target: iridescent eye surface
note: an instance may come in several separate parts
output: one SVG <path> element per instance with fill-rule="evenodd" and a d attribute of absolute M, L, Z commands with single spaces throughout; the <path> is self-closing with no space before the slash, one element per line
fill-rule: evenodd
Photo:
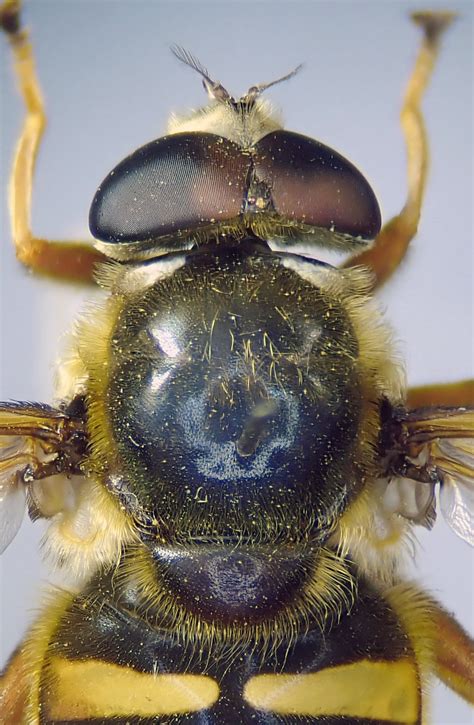
<path fill-rule="evenodd" d="M 109 243 L 145 241 L 162 237 L 187 229 L 193 229 L 237 217 L 241 209 L 249 160 L 241 152 L 238 146 L 226 139 L 209 133 L 178 134 L 158 139 L 137 150 L 118 165 L 106 178 L 98 190 L 92 204 L 89 221 L 91 232 L 96 239 Z"/>
<path fill-rule="evenodd" d="M 271 190 L 273 206 L 277 214 L 304 224 L 364 239 L 373 239 L 380 229 L 381 223 L 380 210 L 373 191 L 364 177 L 349 161 L 332 149 L 311 138 L 288 131 L 281 130 L 267 135 L 255 145 L 255 174 L 258 179 L 266 183 Z"/>
<path fill-rule="evenodd" d="M 92 204 L 89 221 L 92 235 L 102 243 L 101 251 L 121 259 L 132 258 L 142 246 L 133 247 L 134 243 L 145 243 L 148 257 L 195 246 L 200 230 L 205 230 L 204 243 L 215 240 L 216 233 L 241 238 L 245 232 L 261 234 L 254 226 L 257 221 L 269 219 L 278 231 L 279 239 L 291 232 L 292 238 L 300 229 L 324 230 L 326 242 L 334 237 L 363 240 L 372 239 L 380 229 L 380 212 L 374 193 L 361 173 L 338 153 L 310 138 L 282 130 L 267 135 L 246 150 L 224 137 L 208 133 L 182 133 L 158 139 L 139 149 L 120 163 L 106 178 L 99 188 Z M 318 244 L 322 238 L 317 233 L 308 242 Z"/>

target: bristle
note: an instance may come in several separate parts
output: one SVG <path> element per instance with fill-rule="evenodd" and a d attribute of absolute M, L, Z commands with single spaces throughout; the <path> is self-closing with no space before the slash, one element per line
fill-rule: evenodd
<path fill-rule="evenodd" d="M 227 104 L 218 104 L 212 103 L 202 108 L 192 110 L 187 113 L 171 114 L 167 126 L 167 133 L 172 134 L 184 132 L 208 132 L 225 137 L 245 148 L 250 148 L 261 138 L 267 134 L 282 128 L 282 117 L 268 99 L 258 98 L 252 108 L 244 114 L 235 111 L 233 107 Z"/>

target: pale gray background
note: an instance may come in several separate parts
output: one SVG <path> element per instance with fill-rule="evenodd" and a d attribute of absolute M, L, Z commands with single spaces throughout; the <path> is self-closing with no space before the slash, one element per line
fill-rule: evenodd
<path fill-rule="evenodd" d="M 56 237 L 87 233 L 88 208 L 98 182 L 124 155 L 162 133 L 168 111 L 202 104 L 205 100 L 198 77 L 175 61 L 167 48 L 174 41 L 191 50 L 236 95 L 252 84 L 272 79 L 303 61 L 306 69 L 291 82 L 274 88 L 268 95 L 283 108 L 288 128 L 319 138 L 352 158 L 374 183 L 386 218 L 399 209 L 405 194 L 404 152 L 398 122 L 401 93 L 417 48 L 419 33 L 406 19 L 408 10 L 437 3 L 373 2 L 140 2 L 37 0 L 26 4 L 25 19 L 32 29 L 38 64 L 51 120 L 38 171 L 34 200 L 34 228 L 40 234 Z M 473 312 L 472 269 L 472 3 L 446 1 L 442 6 L 459 10 L 461 16 L 446 37 L 441 60 L 425 104 L 433 151 L 432 172 L 421 230 L 408 262 L 380 298 L 399 337 L 411 384 L 456 379 L 473 374 L 472 332 Z M 1 399 L 52 400 L 51 368 L 58 351 L 58 340 L 89 294 L 84 290 L 35 279 L 16 264 L 9 244 L 10 235 L 2 202 L 1 263 Z M 420 533 L 420 548 L 415 577 L 473 630 L 473 558 L 467 546 L 439 522 L 431 534 Z M 18 641 L 39 605 L 38 586 L 47 577 L 37 552 L 41 526 L 26 525 L 1 562 L 1 643 L 3 660 Z M 4 199 L 8 167 L 23 109 L 14 90 L 6 44 L 1 42 L 1 180 Z M 441 685 L 434 690 L 433 723 L 471 723 L 472 711 Z"/>

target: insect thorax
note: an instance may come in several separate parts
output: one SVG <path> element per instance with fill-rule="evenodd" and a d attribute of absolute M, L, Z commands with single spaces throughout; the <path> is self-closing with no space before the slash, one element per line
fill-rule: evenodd
<path fill-rule="evenodd" d="M 367 279 L 359 272 L 348 273 L 289 255 L 277 255 L 251 240 L 232 247 L 220 246 L 180 256 L 175 262 L 158 260 L 131 267 L 116 266 L 102 271 L 102 281 L 111 289 L 107 303 L 79 326 L 76 342 L 88 412 L 91 451 L 88 472 L 108 497 L 108 512 L 114 506 L 121 517 L 125 558 L 120 567 L 129 587 L 153 592 L 147 610 L 166 592 L 166 602 L 176 601 L 183 623 L 187 612 L 208 619 L 265 621 L 290 607 L 316 620 L 323 609 L 341 610 L 353 584 L 343 553 L 334 548 L 334 534 L 374 476 L 381 398 L 400 396 L 399 370 L 392 360 L 389 337 L 366 293 Z M 116 566 L 119 541 L 109 542 L 105 530 L 95 561 Z M 195 607 L 195 591 L 206 592 L 206 607 Z M 84 511 L 87 501 L 78 509 L 77 518 L 94 517 L 96 509 Z M 214 581 L 220 593 L 209 595 Z"/>
<path fill-rule="evenodd" d="M 362 415 L 357 338 L 342 303 L 282 267 L 279 258 L 226 251 L 224 255 L 199 254 L 168 279 L 161 281 L 125 306 L 118 315 L 111 334 L 109 375 L 104 394 L 104 406 L 115 454 L 107 482 L 134 514 L 157 521 L 155 535 L 167 541 L 206 536 L 222 536 L 274 542 L 283 538 L 292 541 L 310 532 L 319 539 L 324 538 L 361 484 L 355 452 Z"/>

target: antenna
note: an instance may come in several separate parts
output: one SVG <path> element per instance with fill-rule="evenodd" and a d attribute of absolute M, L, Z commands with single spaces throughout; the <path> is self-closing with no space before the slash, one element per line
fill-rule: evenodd
<path fill-rule="evenodd" d="M 254 100 L 262 93 L 269 88 L 275 85 L 290 79 L 296 75 L 303 67 L 303 64 L 300 64 L 291 71 L 285 75 L 275 80 L 265 83 L 258 84 L 250 87 L 245 96 L 243 100 L 250 102 Z"/>
<path fill-rule="evenodd" d="M 209 75 L 208 71 L 194 55 L 182 47 L 177 45 L 172 45 L 170 49 L 174 56 L 181 62 L 194 70 L 202 77 L 204 86 L 209 95 L 213 98 L 219 101 L 232 101 L 234 100 L 220 82 L 213 81 Z"/>
<path fill-rule="evenodd" d="M 195 71 L 202 77 L 204 86 L 210 97 L 221 102 L 229 102 L 235 106 L 238 105 L 236 101 L 221 84 L 220 82 L 212 80 L 206 67 L 191 53 L 179 45 L 172 45 L 170 49 L 174 56 L 181 62 Z M 252 106 L 257 97 L 267 89 L 277 84 L 290 79 L 296 75 L 302 68 L 304 64 L 300 64 L 284 76 L 272 81 L 251 86 L 247 92 L 238 102 L 245 105 Z"/>

